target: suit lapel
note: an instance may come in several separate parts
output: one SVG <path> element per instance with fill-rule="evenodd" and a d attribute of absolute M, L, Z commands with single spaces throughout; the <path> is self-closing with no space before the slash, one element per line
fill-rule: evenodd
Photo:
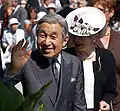
<path fill-rule="evenodd" d="M 54 77 L 53 76 L 52 71 L 50 65 L 47 69 L 43 70 L 42 71 L 43 75 L 42 73 L 42 77 L 40 74 L 40 78 L 41 80 L 43 85 L 48 83 L 48 82 L 52 80 L 52 82 L 48 89 L 47 88 L 46 92 L 49 97 L 49 98 L 53 105 L 55 104 L 57 92 L 57 88 Z"/>
<path fill-rule="evenodd" d="M 39 76 L 38 74 L 39 80 L 41 83 L 39 84 L 43 83 L 41 84 L 44 85 L 51 81 L 52 79 L 52 82 L 49 87 L 46 91 L 47 92 L 45 92 L 52 103 L 54 107 L 54 105 L 56 100 L 57 90 L 57 88 L 54 77 L 53 76 L 51 67 L 49 63 L 48 59 L 47 59 L 41 55 L 40 55 L 39 51 L 37 51 L 31 55 L 33 59 L 33 61 L 34 59 L 39 67 L 39 70 L 36 71 L 39 71 Z"/>
<path fill-rule="evenodd" d="M 59 89 L 57 89 L 57 87 L 54 77 L 52 73 L 52 70 L 48 60 L 46 59 L 42 56 L 40 56 L 38 52 L 36 54 L 35 52 L 33 56 L 33 53 L 32 55 L 37 64 L 40 68 L 40 70 L 38 70 L 40 75 L 39 74 L 39 79 L 42 84 L 42 85 L 46 84 L 50 81 L 53 80 L 51 85 L 50 86 L 46 91 L 45 94 L 48 96 L 44 96 L 46 97 L 48 97 L 53 105 L 54 109 L 56 109 L 56 111 L 61 107 L 61 105 L 65 98 L 67 98 L 68 91 L 71 77 L 72 71 L 72 67 L 73 63 L 71 62 L 69 57 L 66 53 L 62 53 L 61 60 L 61 69 L 60 80 Z M 37 61 L 41 61 L 40 63 Z M 43 101 L 44 99 L 44 98 L 43 96 Z M 58 91 L 58 95 L 57 93 Z M 56 98 L 57 96 L 57 100 Z"/>
<path fill-rule="evenodd" d="M 69 89 L 69 87 L 71 76 L 72 72 L 71 74 L 72 70 L 72 65 L 73 65 L 71 61 L 70 63 L 69 56 L 67 56 L 63 53 L 62 52 L 61 61 L 61 72 L 60 83 L 58 97 L 56 103 L 55 110 L 57 111 L 57 109 L 60 109 L 62 103 L 67 96 L 68 93 L 67 93 Z"/>

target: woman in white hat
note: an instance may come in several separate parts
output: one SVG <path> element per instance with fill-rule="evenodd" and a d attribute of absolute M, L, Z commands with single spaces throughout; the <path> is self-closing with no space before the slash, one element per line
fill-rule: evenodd
<path fill-rule="evenodd" d="M 97 36 L 102 36 L 103 32 L 104 34 L 104 29 L 106 25 L 106 19 L 104 14 L 99 9 L 92 7 L 81 7 L 83 8 L 79 8 L 73 11 L 67 15 L 66 19 L 68 23 L 69 29 L 69 35 L 72 39 L 73 37 L 73 42 L 75 46 L 74 55 L 78 56 L 83 62 L 84 78 L 84 90 L 86 99 L 87 107 L 88 111 L 107 111 L 111 110 L 111 103 L 114 98 L 115 98 L 116 94 L 116 75 L 115 77 L 116 72 L 116 68 L 115 61 L 112 54 L 107 50 L 99 48 L 95 48 L 94 43 L 93 45 L 92 38 L 90 37 Z M 74 52 L 72 51 L 71 51 L 72 53 Z"/>
<path fill-rule="evenodd" d="M 11 46 L 18 43 L 20 40 L 24 39 L 25 34 L 23 29 L 19 29 L 18 27 L 20 24 L 16 18 L 12 18 L 10 19 L 9 20 L 8 29 L 6 30 L 4 30 L 2 40 L 2 45 L 6 50 L 4 54 L 4 59 L 5 57 L 6 62 L 10 62 L 11 60 L 11 55 L 10 57 L 11 54 L 10 49 L 11 51 Z"/>

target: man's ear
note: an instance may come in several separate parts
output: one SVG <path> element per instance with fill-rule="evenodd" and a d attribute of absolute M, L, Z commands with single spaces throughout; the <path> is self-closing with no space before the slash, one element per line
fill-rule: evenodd
<path fill-rule="evenodd" d="M 114 11 L 113 7 L 110 11 L 110 17 L 113 17 L 114 13 Z"/>
<path fill-rule="evenodd" d="M 69 39 L 69 38 L 68 34 L 64 39 L 63 42 L 63 46 L 62 44 L 63 47 L 66 46 L 67 43 Z"/>

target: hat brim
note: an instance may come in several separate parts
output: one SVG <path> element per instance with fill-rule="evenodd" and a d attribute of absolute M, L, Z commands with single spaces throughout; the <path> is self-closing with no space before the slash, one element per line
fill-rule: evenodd
<path fill-rule="evenodd" d="M 101 31 L 104 27 L 106 23 L 106 18 L 103 12 L 98 9 L 94 7 L 81 7 L 83 8 L 78 8 L 69 13 L 66 17 L 66 20 L 68 24 L 69 32 L 70 33 L 73 35 L 78 36 L 89 36 L 94 35 Z"/>
<path fill-rule="evenodd" d="M 19 23 L 8 24 L 8 28 L 12 27 L 11 26 L 11 25 L 18 24 L 19 27 L 21 25 L 20 21 Z"/>

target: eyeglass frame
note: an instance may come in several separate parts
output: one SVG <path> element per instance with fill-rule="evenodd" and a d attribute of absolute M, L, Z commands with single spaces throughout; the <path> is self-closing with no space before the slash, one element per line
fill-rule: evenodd
<path fill-rule="evenodd" d="M 100 10 L 104 13 L 107 13 L 105 12 L 109 11 L 109 9 L 105 9 L 97 8 Z"/>

